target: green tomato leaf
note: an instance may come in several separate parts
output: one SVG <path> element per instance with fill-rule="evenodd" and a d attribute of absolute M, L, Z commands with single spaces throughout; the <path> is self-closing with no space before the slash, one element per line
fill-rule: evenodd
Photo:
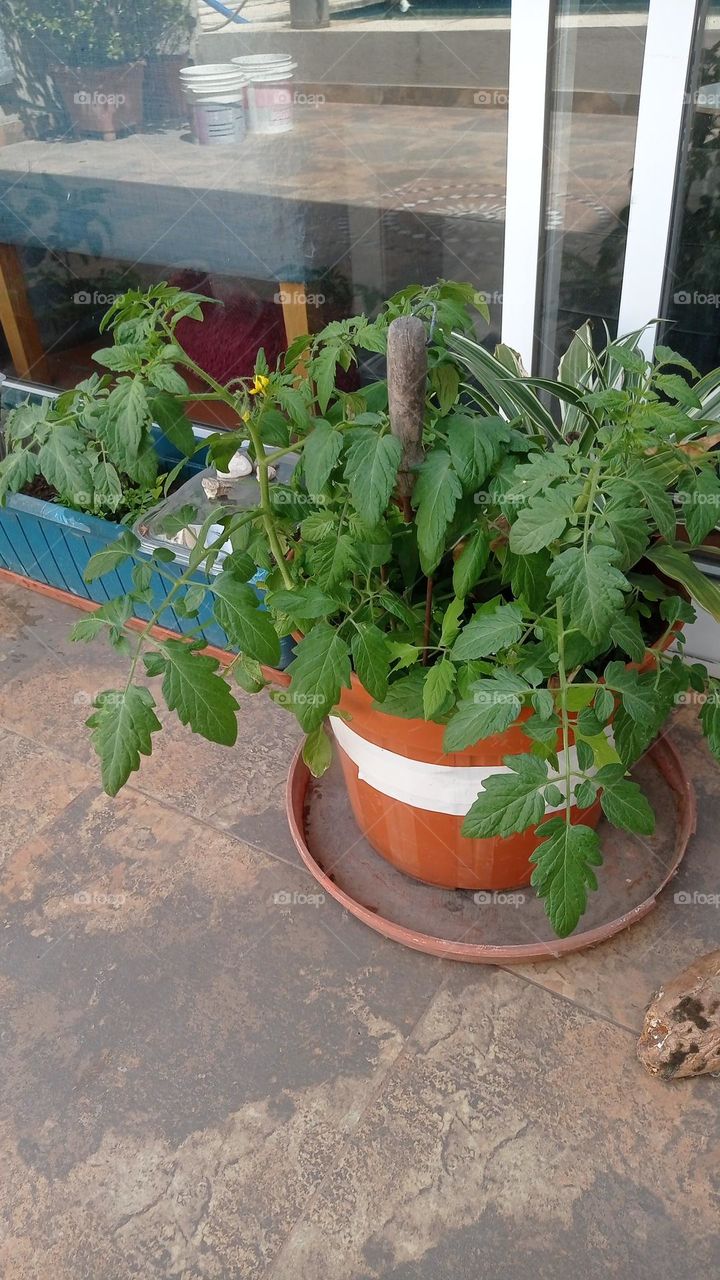
<path fill-rule="evenodd" d="M 120 379 L 106 401 L 107 412 L 98 421 L 99 428 L 107 442 L 112 458 L 122 466 L 124 457 L 135 457 L 140 446 L 142 430 L 150 418 L 150 412 L 145 389 L 142 379 L 138 377 L 130 378 L 125 377 Z"/>
<path fill-rule="evenodd" d="M 314 777 L 321 777 L 328 769 L 332 760 L 332 746 L 324 725 L 320 725 L 307 736 L 303 745 L 302 758 Z"/>
<path fill-rule="evenodd" d="M 513 553 L 520 555 L 526 555 L 541 551 L 559 538 L 566 528 L 572 509 L 570 502 L 554 491 L 551 497 L 539 496 L 533 499 L 527 507 L 521 509 L 510 530 L 510 548 Z"/>
<path fill-rule="evenodd" d="M 452 648 L 453 661 L 460 662 L 491 656 L 519 641 L 523 631 L 523 620 L 521 607 L 516 604 L 503 604 L 496 601 L 490 601 L 478 609 L 472 619 L 466 624 Z"/>
<path fill-rule="evenodd" d="M 443 427 L 448 433 L 448 444 L 455 471 L 466 493 L 472 493 L 483 485 L 499 461 L 504 445 L 510 438 L 508 424 L 498 417 L 482 418 L 476 415 L 456 413 L 443 422 Z"/>
<path fill-rule="evenodd" d="M 109 462 L 100 460 L 92 467 L 92 486 L 96 505 L 115 511 L 122 501 L 123 497 L 123 487 L 115 467 Z"/>
<path fill-rule="evenodd" d="M 387 693 L 391 654 L 386 637 L 376 625 L 362 623 L 358 623 L 351 642 L 351 648 L 355 670 L 362 685 L 376 701 L 382 703 Z"/>
<path fill-rule="evenodd" d="M 632 507 L 620 501 L 607 505 L 604 516 L 619 554 L 618 566 L 623 571 L 630 569 L 641 557 L 650 540 L 649 533 L 648 514 L 644 509 Z"/>
<path fill-rule="evenodd" d="M 443 616 L 440 645 L 448 647 L 452 645 L 460 632 L 461 620 L 465 607 L 465 600 L 460 598 L 453 598 L 447 607 Z"/>
<path fill-rule="evenodd" d="M 255 660 L 241 654 L 232 666 L 237 682 L 243 690 L 249 693 L 256 693 L 263 689 L 266 685 L 260 664 Z"/>
<path fill-rule="evenodd" d="M 34 479 L 38 471 L 38 460 L 35 454 L 22 450 L 10 454 L 0 461 L 0 503 L 4 504 L 9 493 L 16 493 L 22 489 Z"/>
<path fill-rule="evenodd" d="M 453 589 L 456 597 L 464 599 L 477 584 L 488 561 L 490 550 L 490 541 L 489 536 L 485 530 L 479 528 L 467 541 L 454 565 L 453 572 Z"/>
<path fill-rule="evenodd" d="M 530 858 L 535 865 L 531 880 L 540 897 L 545 899 L 546 912 L 558 937 L 565 937 L 572 933 L 586 909 L 588 891 L 597 889 L 597 879 L 592 868 L 603 864 L 599 838 L 593 829 L 581 824 L 566 824 L 563 818 L 555 817 L 542 824 L 537 833 L 544 838 Z"/>
<path fill-rule="evenodd" d="M 705 470 L 697 474 L 692 482 L 678 494 L 683 506 L 683 516 L 689 539 L 693 546 L 699 545 L 720 522 L 720 481 L 714 471 Z"/>
<path fill-rule="evenodd" d="M 617 827 L 641 835 L 651 835 L 655 828 L 655 818 L 652 808 L 638 785 L 625 777 L 624 765 L 607 765 L 598 772 L 594 780 L 597 785 L 602 787 L 601 806 L 606 818 Z"/>
<path fill-rule="evenodd" d="M 336 367 L 340 354 L 339 348 L 332 346 L 326 346 L 313 359 L 311 363 L 311 372 L 316 386 L 318 403 L 322 414 L 324 414 L 335 389 L 335 381 Z"/>
<path fill-rule="evenodd" d="M 58 424 L 53 428 L 38 454 L 38 466 L 46 480 L 62 495 L 69 495 L 79 506 L 90 507 L 92 503 L 93 487 L 89 461 L 83 437 L 74 425 Z"/>
<path fill-rule="evenodd" d="M 457 399 L 460 382 L 460 375 L 456 366 L 448 361 L 435 366 L 430 372 L 430 384 L 438 399 L 441 416 L 447 415 Z"/>
<path fill-rule="evenodd" d="M 278 589 L 267 596 L 267 605 L 271 611 L 285 614 L 294 621 L 315 620 L 329 616 L 338 611 L 338 603 L 314 585 L 308 584 L 294 590 Z"/>
<path fill-rule="evenodd" d="M 615 700 L 611 692 L 605 686 L 600 686 L 596 692 L 593 704 L 597 715 L 601 722 L 606 722 L 613 713 L 615 706 Z"/>
<path fill-rule="evenodd" d="M 595 802 L 597 791 L 597 786 L 593 779 L 585 779 L 576 785 L 574 791 L 576 804 L 579 808 L 584 809 L 590 808 Z"/>
<path fill-rule="evenodd" d="M 655 523 L 662 537 L 669 541 L 674 540 L 677 523 L 677 516 L 671 496 L 658 481 L 652 479 L 641 470 L 631 470 L 627 478 L 629 482 L 638 493 L 644 498 L 652 519 Z"/>
<path fill-rule="evenodd" d="M 625 614 L 618 617 L 611 626 L 609 634 L 612 641 L 628 655 L 633 662 L 642 662 L 647 647 L 638 618 L 634 615 Z"/>
<path fill-rule="evenodd" d="M 288 692 L 288 703 L 303 729 L 308 733 L 317 728 L 336 704 L 343 687 L 350 687 L 351 668 L 348 647 L 335 629 L 325 622 L 319 622 L 297 645 L 294 659 L 288 669 L 291 680 Z"/>
<path fill-rule="evenodd" d="M 215 617 L 233 645 L 255 660 L 273 667 L 280 661 L 280 642 L 268 613 L 261 609 L 259 600 L 252 587 L 222 573 L 215 580 L 214 591 L 215 597 L 213 610 Z"/>
<path fill-rule="evenodd" d="M 94 704 L 95 709 L 86 723 L 92 731 L 92 743 L 101 763 L 102 784 L 108 795 L 115 796 L 128 779 L 130 773 L 139 769 L 141 755 L 150 756 L 152 749 L 151 735 L 162 728 L 155 711 L 155 702 L 149 690 L 141 686 L 131 685 L 120 691 L 107 691 L 98 695 Z"/>
<path fill-rule="evenodd" d="M 547 689 L 539 689 L 532 694 L 531 703 L 538 716 L 543 720 L 548 720 L 554 713 L 555 706 L 553 694 Z"/>
<path fill-rule="evenodd" d="M 495 687 L 492 681 L 479 683 L 488 686 L 487 690 L 477 685 L 472 697 L 462 700 L 448 723 L 443 740 L 443 749 L 448 753 L 462 751 L 488 737 L 504 732 L 518 717 L 522 704 L 518 696 Z"/>
<path fill-rule="evenodd" d="M 116 541 L 102 548 L 90 558 L 83 573 L 84 580 L 89 583 L 116 568 L 135 553 L 139 548 L 139 541 L 131 532 L 126 530 Z"/>
<path fill-rule="evenodd" d="M 401 718 L 424 719 L 423 688 L 425 676 L 425 669 L 421 667 L 415 667 L 409 674 L 394 681 L 389 685 L 386 697 L 381 704 L 374 704 L 379 711 Z M 414 650 L 416 661 L 419 650 Z"/>
<path fill-rule="evenodd" d="M 316 502 L 321 498 L 326 485 L 342 451 L 343 437 L 341 433 L 333 428 L 329 423 L 319 420 L 306 438 L 302 454 L 305 479 L 307 490 Z"/>
<path fill-rule="evenodd" d="M 93 354 L 93 360 L 104 367 L 114 371 L 127 371 L 139 368 L 145 347 L 141 344 L 125 343 L 109 348 L 100 349 Z"/>
<path fill-rule="evenodd" d="M 456 668 L 451 660 L 444 658 L 438 663 L 428 669 L 423 686 L 423 706 L 425 718 L 429 720 L 444 711 L 450 696 L 454 690 L 456 675 Z"/>
<path fill-rule="evenodd" d="M 462 493 L 461 485 L 453 469 L 450 455 L 442 450 L 435 450 L 428 454 L 420 468 L 412 499 L 416 512 L 416 523 L 421 565 L 424 573 L 430 575 L 438 565 L 444 552 L 446 531 L 454 515 L 457 503 Z"/>
<path fill-rule="evenodd" d="M 170 363 L 160 362 L 148 368 L 147 373 L 150 382 L 161 391 L 176 395 L 186 395 L 188 391 L 188 384 L 179 372 Z"/>
<path fill-rule="evenodd" d="M 604 673 L 604 678 L 608 688 L 620 694 L 623 706 L 632 719 L 643 725 L 651 725 L 655 723 L 658 713 L 658 697 L 652 675 L 649 681 L 645 678 L 639 677 L 638 672 L 627 668 L 622 662 L 615 661 L 608 664 Z"/>
<path fill-rule="evenodd" d="M 548 785 L 547 762 L 531 755 L 506 756 L 502 763 L 509 769 L 508 773 L 491 775 L 485 780 L 483 789 L 469 811 L 463 823 L 462 834 L 467 837 L 483 839 L 495 836 L 505 836 L 524 831 L 540 822 L 545 813 L 544 788 Z"/>
<path fill-rule="evenodd" d="M 184 406 L 165 390 L 158 390 L 150 393 L 149 399 L 150 413 L 168 441 L 185 457 L 192 457 L 196 446 L 192 425 L 185 413 Z M 160 365 L 159 368 L 164 370 L 166 374 L 174 372 L 170 366 Z"/>
<path fill-rule="evenodd" d="M 563 596 L 569 611 L 571 625 L 577 627 L 594 645 L 606 642 L 609 627 L 624 605 L 624 593 L 630 589 L 628 581 L 616 566 L 619 555 L 617 549 L 595 544 L 586 553 L 581 546 L 573 546 L 562 552 L 551 564 L 548 571 L 553 597 Z"/>
<path fill-rule="evenodd" d="M 355 507 L 364 523 L 370 527 L 375 526 L 387 508 L 396 480 L 402 453 L 402 443 L 393 435 L 380 436 L 377 432 L 367 429 L 353 430 L 345 466 L 345 475 Z"/>
<path fill-rule="evenodd" d="M 311 544 L 308 557 L 312 573 L 321 589 L 329 590 L 345 580 L 352 572 L 354 564 L 354 543 L 350 535 L 343 533 L 338 536 L 327 538 L 316 544 Z"/>
<path fill-rule="evenodd" d="M 210 741 L 229 746 L 234 745 L 237 737 L 237 724 L 236 713 L 238 705 L 226 681 L 216 674 L 219 662 L 210 656 L 199 653 L 183 642 L 167 640 L 163 643 L 160 657 L 164 669 L 162 689 L 165 701 L 169 709 L 176 712 L 182 724 L 190 726 L 191 730 Z"/>

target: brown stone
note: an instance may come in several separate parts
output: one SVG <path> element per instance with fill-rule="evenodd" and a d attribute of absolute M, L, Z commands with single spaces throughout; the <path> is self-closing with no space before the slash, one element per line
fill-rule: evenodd
<path fill-rule="evenodd" d="M 648 1008 L 637 1050 L 640 1059 L 650 1072 L 666 1079 L 676 1079 L 720 1072 L 720 950 L 716 950 L 702 957 L 656 993 Z"/>

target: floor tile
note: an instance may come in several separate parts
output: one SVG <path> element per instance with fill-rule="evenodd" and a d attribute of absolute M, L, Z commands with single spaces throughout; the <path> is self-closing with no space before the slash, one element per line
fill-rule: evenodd
<path fill-rule="evenodd" d="M 695 716 L 689 717 L 684 709 L 680 718 L 674 720 L 670 733 L 696 791 L 698 802 L 698 825 L 676 876 L 660 895 L 657 905 L 646 919 L 592 950 L 558 960 L 517 968 L 533 981 L 615 1021 L 639 1032 L 648 1002 L 659 986 L 718 945 L 720 926 L 720 887 L 717 852 L 717 782 L 720 770 L 699 735 Z M 598 872 L 602 892 L 602 867 Z"/>
<path fill-rule="evenodd" d="M 78 762 L 71 762 L 54 752 L 0 728 L 0 776 L 2 780 L 0 791 L 0 829 L 2 836 L 0 851 L 0 863 L 4 862 L 18 846 L 26 842 L 92 781 L 91 770 Z"/>
<path fill-rule="evenodd" d="M 678 1089 L 649 1078 L 635 1060 L 633 1037 L 510 975 L 495 971 L 488 983 L 459 968 L 438 996 L 354 1134 L 345 1153 L 293 1230 L 272 1274 L 274 1280 L 320 1275 L 331 1280 L 446 1280 L 474 1276 L 505 1280 L 621 1277 L 639 1280 L 717 1272 L 720 1257 L 716 1228 L 720 1170 L 716 1152 L 720 1131 L 715 1082 L 707 1078 Z"/>
<path fill-rule="evenodd" d="M 273 703 L 266 692 L 250 696 L 235 686 L 233 691 L 240 706 L 238 714 L 238 743 L 230 749 L 206 742 L 159 705 L 164 732 L 154 739 L 154 753 L 131 779 L 135 787 L 221 829 L 228 830 L 299 865 L 285 819 L 285 788 L 290 762 L 302 735 L 293 717 Z M 85 723 L 97 692 L 122 686 L 127 676 L 127 659 L 101 642 L 80 645 L 69 641 L 69 631 L 79 615 L 76 610 L 19 588 L 0 590 L 0 624 L 4 601 L 12 627 L 5 641 L 7 667 L 0 691 L 0 724 L 31 741 L 47 741 L 68 757 L 90 764 L 97 774 L 97 762 Z M 158 680 L 149 683 L 161 705 Z"/>
<path fill-rule="evenodd" d="M 129 790 L 113 802 L 91 787 L 83 792 L 33 840 L 10 857 L 0 880 L 4 928 L 0 936 L 0 979 L 4 1010 L 0 1115 L 5 1211 L 14 1223 L 11 1241 L 0 1247 L 2 1277 L 22 1275 L 21 1260 L 34 1250 L 36 1277 L 207 1278 L 260 1277 L 371 1099 L 447 970 L 443 963 L 396 949 L 323 900 L 311 879 L 233 838 Z"/>

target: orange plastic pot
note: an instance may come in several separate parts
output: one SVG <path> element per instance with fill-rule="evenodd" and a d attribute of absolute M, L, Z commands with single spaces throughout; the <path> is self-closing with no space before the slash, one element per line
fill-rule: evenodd
<path fill-rule="evenodd" d="M 403 719 L 374 709 L 370 695 L 353 675 L 351 688 L 342 692 L 339 707 L 345 718 L 331 718 L 348 794 L 357 824 L 374 849 L 394 867 L 421 881 L 442 887 L 496 891 L 508 890 L 528 884 L 534 867 L 529 859 L 540 842 L 532 829 L 505 838 L 471 839 L 462 835 L 463 818 L 483 783 L 466 774 L 466 802 L 451 813 L 442 789 L 451 789 L 454 780 L 446 770 L 482 770 L 488 775 L 503 769 L 503 757 L 529 752 L 533 744 L 521 728 L 530 711 L 524 711 L 517 722 L 504 732 L 488 738 L 463 751 L 447 754 L 443 750 L 444 726 L 419 719 Z M 595 827 L 600 815 L 599 802 L 587 810 L 572 807 L 571 820 Z M 649 652 L 642 664 L 627 664 L 642 672 L 652 669 L 656 658 Z M 671 634 L 661 647 L 667 648 L 675 637 Z M 421 766 L 441 766 L 429 771 Z"/>
<path fill-rule="evenodd" d="M 463 818 L 475 795 L 469 796 L 461 812 L 445 812 L 434 806 L 444 804 L 442 779 L 417 766 L 430 765 L 444 769 L 496 771 L 502 768 L 503 756 L 528 752 L 533 744 L 521 729 L 522 720 L 502 733 L 486 739 L 461 752 L 446 754 L 441 747 L 445 726 L 418 719 L 402 719 L 373 709 L 371 697 L 353 676 L 352 688 L 341 693 L 340 709 L 349 719 L 332 721 L 350 803 L 360 830 L 376 851 L 396 868 L 425 883 L 452 888 L 498 891 L 524 886 L 529 882 L 533 867 L 529 860 L 539 841 L 532 830 L 505 838 L 471 839 L 462 835 Z M 597 804 L 587 811 L 573 810 L 573 820 L 596 825 L 600 811 Z M 358 761 L 357 738 L 370 745 L 370 763 Z M 404 786 L 418 794 L 416 803 L 397 797 Z M 477 795 L 481 781 L 471 787 Z M 401 756 L 409 765 L 397 764 Z"/>

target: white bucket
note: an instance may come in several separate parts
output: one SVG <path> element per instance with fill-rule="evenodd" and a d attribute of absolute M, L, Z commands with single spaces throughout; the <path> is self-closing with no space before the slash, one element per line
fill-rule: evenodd
<path fill-rule="evenodd" d="M 246 70 L 261 69 L 267 67 L 273 67 L 279 64 L 290 64 L 292 61 L 292 54 L 252 54 L 250 55 L 242 55 L 232 59 L 233 65 L 239 66 Z"/>
<path fill-rule="evenodd" d="M 210 79 L 215 76 L 227 76 L 237 72 L 237 67 L 230 63 L 221 64 L 203 64 L 190 66 L 180 69 L 179 76 L 183 83 L 187 83 Z"/>
<path fill-rule="evenodd" d="M 246 132 L 245 75 L 241 68 L 228 64 L 209 64 L 181 69 L 180 75 L 185 97 L 188 103 L 195 140 L 201 145 L 216 145 L 236 143 L 242 140 Z"/>
<path fill-rule="evenodd" d="M 199 145 L 220 145 L 236 143 L 242 140 L 246 132 L 244 103 L 240 101 L 215 101 L 201 102 L 195 101 L 191 107 L 192 126 L 195 139 Z"/>
<path fill-rule="evenodd" d="M 271 65 L 267 63 L 261 65 L 256 62 L 254 66 L 242 65 L 249 81 L 247 90 L 248 112 L 248 124 L 250 132 L 261 134 L 277 134 L 291 131 L 293 127 L 293 102 L 292 75 L 297 66 L 289 58 Z M 265 56 L 255 54 L 256 58 Z"/>
<path fill-rule="evenodd" d="M 190 103 L 205 101 L 244 101 L 245 83 L 241 81 L 229 81 L 227 82 L 219 82 L 215 85 L 209 86 L 198 86 L 192 90 L 185 90 L 186 100 Z"/>

